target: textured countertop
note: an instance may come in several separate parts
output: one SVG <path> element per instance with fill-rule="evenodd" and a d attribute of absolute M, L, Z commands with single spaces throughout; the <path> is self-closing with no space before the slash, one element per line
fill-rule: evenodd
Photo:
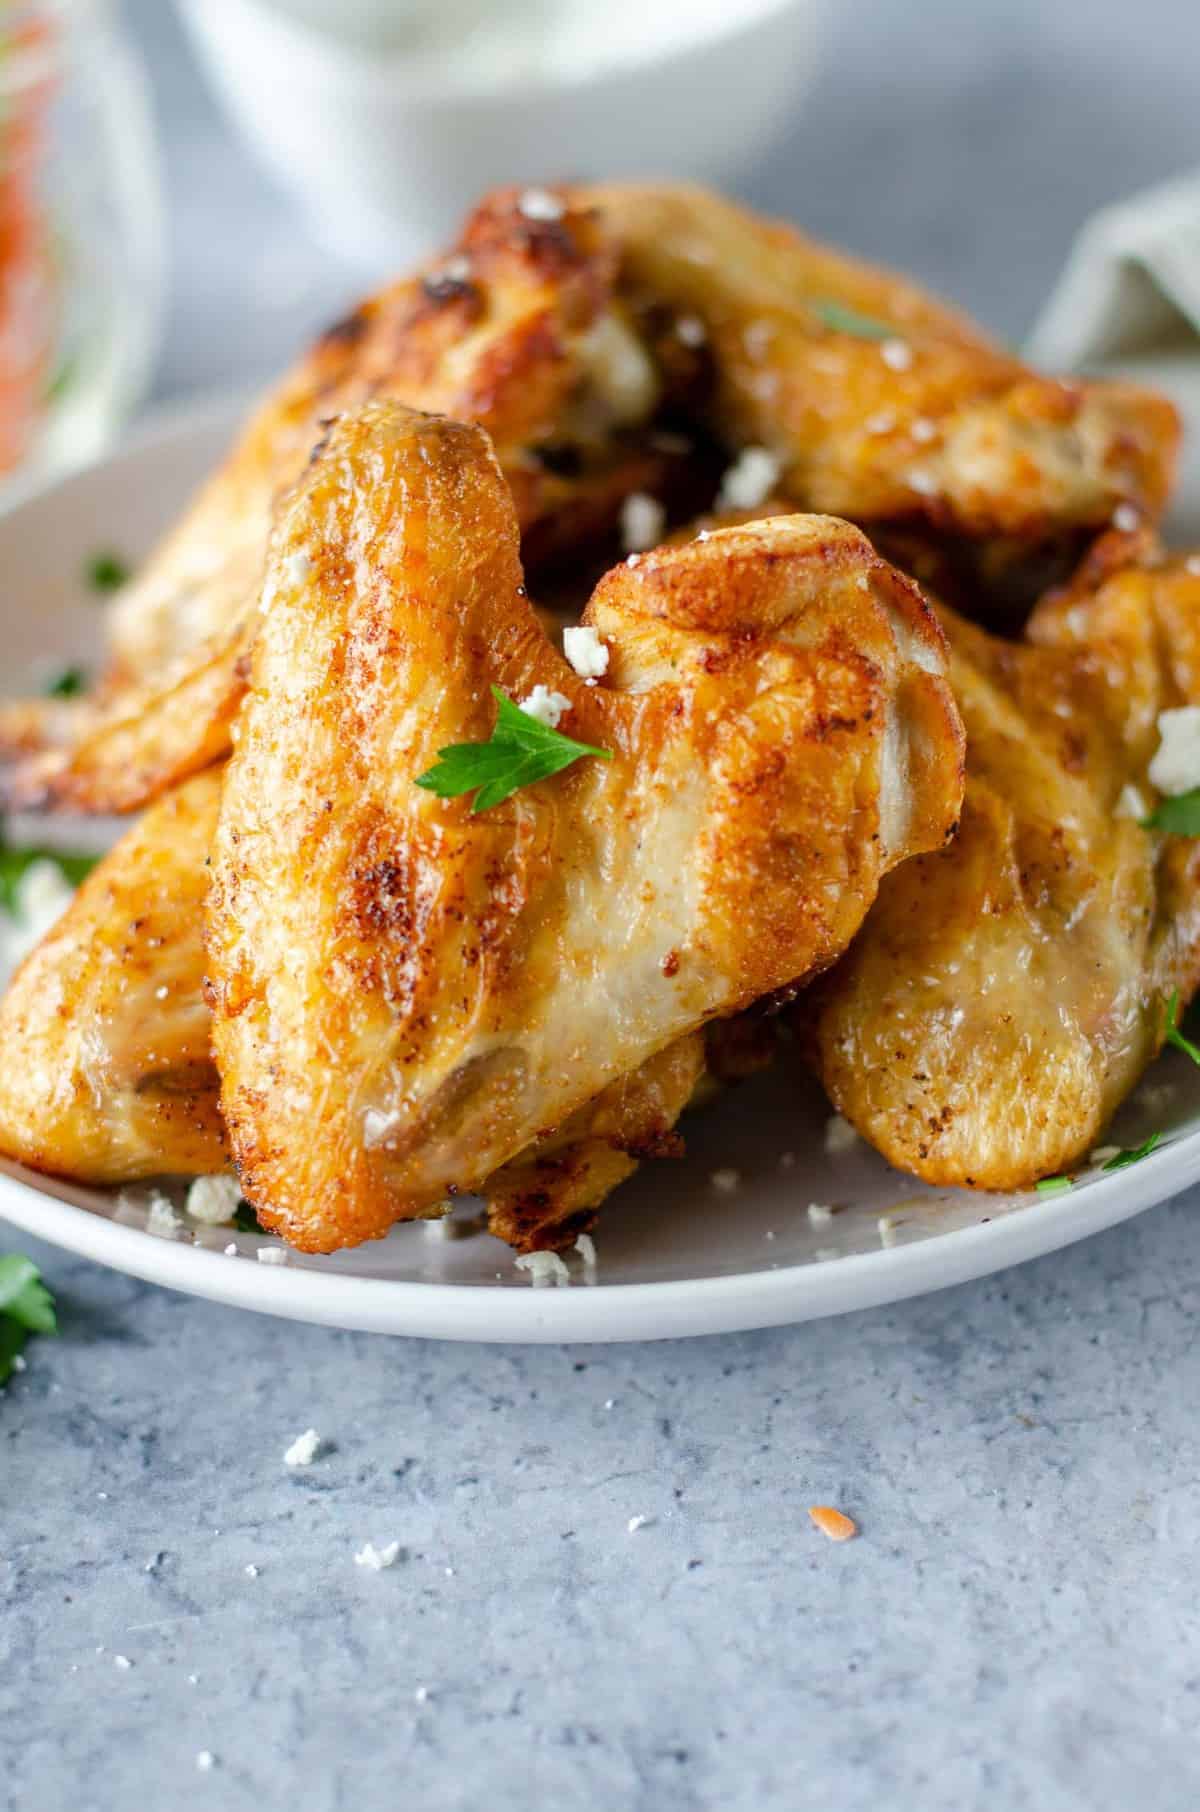
<path fill-rule="evenodd" d="M 63 1338 L 30 1347 L 29 1368 L 0 1398 L 0 1807 L 6 1812 L 204 1807 L 521 1812 L 793 1812 L 1020 1812 L 1191 1812 L 1200 1801 L 1200 1630 L 1197 1622 L 1200 1195 L 1193 1194 L 1090 1242 L 992 1280 L 837 1322 L 730 1338 L 612 1349 L 483 1349 L 372 1338 L 270 1321 L 178 1297 L 45 1249 L 36 1253 L 61 1301 Z M 850 2 L 838 7 L 819 89 L 753 196 L 937 283 L 1012 336 L 1026 327 L 1081 217 L 1098 202 L 1200 160 L 1200 14 L 1189 4 Z M 313 245 L 290 205 L 224 135 L 160 0 L 127 8 L 145 34 L 174 185 L 176 286 L 159 394 L 262 377 L 356 285 Z M 807 1521 L 812 1502 L 837 1503 L 860 1520 L 861 1538 L 834 1548 Z M 288 1471 L 283 1451 L 310 1424 L 328 1444 L 310 1469 Z M 395 1567 L 375 1574 L 353 1564 L 364 1541 L 402 1544 Z"/>

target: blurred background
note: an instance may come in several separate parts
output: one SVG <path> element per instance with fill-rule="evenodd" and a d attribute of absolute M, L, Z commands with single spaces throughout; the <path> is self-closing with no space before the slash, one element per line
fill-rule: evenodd
<path fill-rule="evenodd" d="M 44 467 L 92 453 L 146 402 L 260 384 L 357 292 L 451 231 L 463 203 L 489 182 L 628 173 L 700 175 L 865 255 L 905 268 L 1019 343 L 1050 292 L 1081 224 L 1101 205 L 1200 165 L 1200 6 L 1190 0 L 760 0 L 220 0 L 64 0 L 3 6 L 6 151 L 0 240 L 6 268 L 0 362 L 12 429 L 0 461 Z M 53 156 L 53 249 L 46 255 L 36 211 Z"/>

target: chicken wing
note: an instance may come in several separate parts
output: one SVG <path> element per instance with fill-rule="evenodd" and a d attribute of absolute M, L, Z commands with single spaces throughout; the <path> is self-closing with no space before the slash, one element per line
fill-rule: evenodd
<path fill-rule="evenodd" d="M 325 334 L 252 418 L 229 456 L 109 615 L 110 674 L 90 710 L 78 709 L 70 741 L 48 736 L 39 754 L 27 755 L 34 718 L 27 707 L 0 708 L 0 751 L 17 758 L 0 784 L 8 805 L 64 804 L 83 810 L 128 811 L 228 750 L 230 724 L 244 689 L 244 670 L 274 501 L 299 476 L 330 418 L 378 394 L 485 424 L 494 440 L 513 494 L 530 563 L 541 568 L 612 529 L 622 499 L 633 489 L 669 490 L 687 469 L 678 447 L 631 433 L 653 415 L 662 388 L 656 369 L 612 294 L 617 252 L 586 200 L 549 219 L 523 212 L 518 191 L 497 192 L 475 212 L 454 250 L 369 299 Z"/>
<path fill-rule="evenodd" d="M 95 868 L 60 921 L 21 966 L 0 1003 L 0 1153 L 35 1168 L 92 1183 L 122 1183 L 152 1174 L 217 1172 L 226 1158 L 203 981 L 202 905 L 219 798 L 220 775 L 207 772 L 152 807 Z"/>
<path fill-rule="evenodd" d="M 944 678 L 942 643 L 918 589 L 883 563 L 854 528 L 822 518 L 784 518 L 634 559 L 602 580 L 585 614 L 611 654 L 604 685 L 586 685 L 551 647 L 524 596 L 516 519 L 500 467 L 479 429 L 376 403 L 339 423 L 284 510 L 275 533 L 250 688 L 224 790 L 209 911 L 210 971 L 224 1114 L 245 1191 L 266 1221 L 304 1250 L 325 1250 L 373 1237 L 455 1190 L 470 1191 L 615 1083 L 703 1024 L 817 973 L 847 945 L 889 866 L 946 839 L 958 814 L 962 731 Z M 489 737 L 495 684 L 519 702 L 540 684 L 563 697 L 570 734 L 607 752 L 480 814 L 414 785 L 445 746 Z"/>
<path fill-rule="evenodd" d="M 864 265 L 703 190 L 667 186 L 614 186 L 589 192 L 622 252 L 619 288 L 653 349 L 680 330 L 705 347 L 707 384 L 695 392 L 703 417 L 725 446 L 761 445 L 779 461 L 779 493 L 799 507 L 837 514 L 867 527 L 924 525 L 941 536 L 977 544 L 975 566 L 1105 525 L 1121 504 L 1154 520 L 1166 503 L 1178 442 L 1177 414 L 1166 399 L 1132 385 L 1041 379 L 964 317 L 902 278 Z"/>
<path fill-rule="evenodd" d="M 893 1163 L 931 1182 L 1013 1190 L 1071 1167 L 1096 1143 L 1110 1117 L 1161 1045 L 1167 1000 L 1176 988 L 1186 1000 L 1200 982 L 1200 842 L 1141 829 L 1154 795 L 1146 779 L 1160 710 L 1200 700 L 1200 576 L 1183 560 L 1126 567 L 1089 589 L 1096 574 L 1038 609 L 1023 645 L 999 641 L 944 610 L 940 613 L 951 647 L 951 682 L 968 730 L 968 775 L 961 829 L 949 849 L 917 858 L 888 877 L 855 945 L 798 1010 L 834 1106 Z"/>

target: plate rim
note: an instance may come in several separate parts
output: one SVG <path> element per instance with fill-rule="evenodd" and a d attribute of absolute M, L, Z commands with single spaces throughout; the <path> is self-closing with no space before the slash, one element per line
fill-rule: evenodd
<path fill-rule="evenodd" d="M 784 1325 L 879 1306 L 982 1277 L 1075 1243 L 1163 1202 L 1200 1178 L 1199 1130 L 1170 1139 L 1135 1167 L 1090 1180 L 1071 1193 L 1048 1195 L 967 1227 L 831 1261 L 770 1266 L 703 1277 L 613 1284 L 573 1281 L 570 1288 L 536 1288 L 514 1277 L 501 1286 L 346 1275 L 318 1269 L 300 1254 L 285 1265 L 262 1265 L 250 1254 L 230 1255 L 125 1226 L 59 1193 L 71 1184 L 13 1166 L 0 1166 L 0 1220 L 62 1249 L 156 1284 L 235 1307 L 348 1329 L 470 1342 L 599 1343 L 690 1337 Z M 196 394 L 147 412 L 134 430 L 97 460 L 3 500 L 0 522 L 56 494 L 65 496 L 103 470 L 139 462 L 159 445 L 235 429 L 253 392 L 223 390 Z"/>

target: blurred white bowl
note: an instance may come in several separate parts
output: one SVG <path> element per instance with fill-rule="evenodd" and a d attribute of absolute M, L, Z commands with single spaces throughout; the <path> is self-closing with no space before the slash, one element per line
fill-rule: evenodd
<path fill-rule="evenodd" d="M 483 39 L 465 23 L 454 37 L 455 7 L 431 15 L 444 39 L 439 46 L 414 33 L 403 48 L 380 48 L 314 27 L 315 0 L 308 0 L 300 20 L 266 0 L 179 0 L 213 80 L 246 137 L 307 205 L 322 236 L 345 255 L 370 262 L 405 255 L 442 236 L 481 193 L 497 183 L 639 176 L 727 180 L 753 164 L 797 109 L 811 76 L 825 0 L 577 0 L 573 7 L 543 6 L 547 28 L 531 38 L 531 7 L 492 6 Z M 399 4 L 390 15 L 402 24 L 415 10 Z"/>

